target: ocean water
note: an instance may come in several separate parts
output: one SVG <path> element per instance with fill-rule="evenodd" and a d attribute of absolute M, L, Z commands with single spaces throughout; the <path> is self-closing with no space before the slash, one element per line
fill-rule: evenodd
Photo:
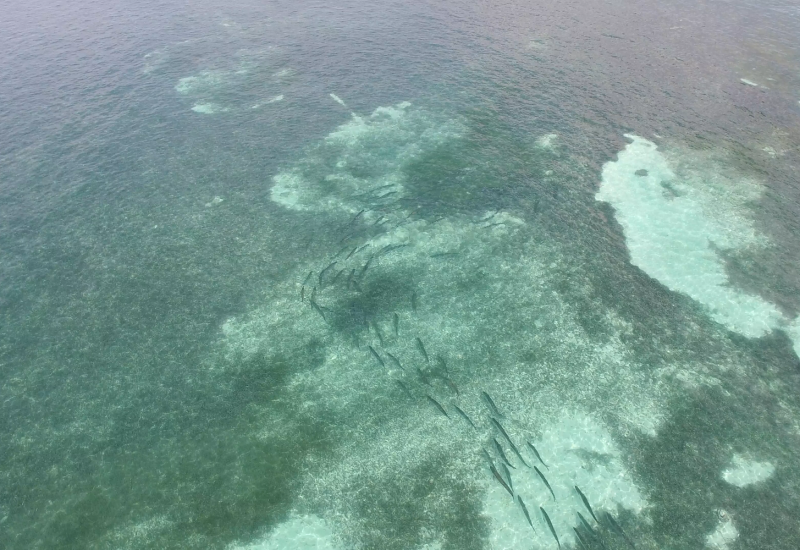
<path fill-rule="evenodd" d="M 206 3 L 80 0 L 72 3 L 6 3 L 0 28 L 0 548 L 17 549 L 471 550 L 476 549 L 797 549 L 800 541 L 800 9 L 792 2 L 626 0 L 546 2 L 387 1 Z"/>

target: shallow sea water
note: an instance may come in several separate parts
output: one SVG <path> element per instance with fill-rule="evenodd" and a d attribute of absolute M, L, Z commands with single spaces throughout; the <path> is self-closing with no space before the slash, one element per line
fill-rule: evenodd
<path fill-rule="evenodd" d="M 125 5 L 87 0 L 74 4 L 8 6 L 0 23 L 0 432 L 0 548 L 331 550 L 368 549 L 796 549 L 800 543 L 800 225 L 800 11 L 788 2 L 578 1 L 561 2 L 234 2 L 227 5 L 136 2 Z"/>

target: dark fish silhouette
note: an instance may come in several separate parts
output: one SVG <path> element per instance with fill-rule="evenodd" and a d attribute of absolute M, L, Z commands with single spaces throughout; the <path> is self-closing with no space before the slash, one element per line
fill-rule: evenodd
<path fill-rule="evenodd" d="M 502 447 L 496 439 L 493 439 L 494 444 L 497 451 L 501 458 L 507 465 L 512 467 L 513 468 L 514 468 L 508 460 L 504 452 Z"/>
<path fill-rule="evenodd" d="M 321 307 L 312 299 L 310 299 L 310 303 L 315 310 L 322 316 L 323 320 L 327 320 L 325 316 L 325 314 Z"/>
<path fill-rule="evenodd" d="M 445 381 L 449 388 L 458 396 L 460 396 L 460 392 L 455 384 L 451 379 L 447 378 L 446 377 Z"/>
<path fill-rule="evenodd" d="M 577 512 L 577 516 L 578 515 L 580 520 L 584 527 L 590 534 L 594 535 L 594 530 L 580 512 Z"/>
<path fill-rule="evenodd" d="M 526 467 L 530 468 L 530 467 L 524 459 L 519 451 L 514 444 L 514 443 L 509 440 L 509 443 L 512 449 L 519 459 Z"/>
<path fill-rule="evenodd" d="M 534 469 L 548 489 L 550 491 L 554 501 L 556 500 L 555 494 L 554 493 L 549 483 L 545 477 L 538 468 L 539 467 L 534 466 Z"/>
<path fill-rule="evenodd" d="M 393 313 L 393 325 L 395 336 L 399 336 L 399 317 L 397 313 Z"/>
<path fill-rule="evenodd" d="M 303 282 L 303 286 L 305 286 L 308 282 L 311 277 L 312 277 L 313 273 L 313 271 L 310 271 L 306 277 Z"/>
<path fill-rule="evenodd" d="M 377 336 L 381 346 L 384 346 L 384 339 L 382 333 L 380 329 L 375 321 L 371 321 L 371 324 Z"/>
<path fill-rule="evenodd" d="M 345 268 L 341 270 L 337 272 L 337 273 L 331 281 L 330 284 L 332 285 L 336 283 L 336 282 L 340 277 L 345 270 L 346 272 L 346 268 Z"/>
<path fill-rule="evenodd" d="M 349 254 L 345 257 L 345 261 L 347 260 L 357 251 L 358 247 L 354 247 Z"/>
<path fill-rule="evenodd" d="M 596 522 L 599 523 L 599 522 L 591 507 L 587 498 L 576 484 L 574 487 L 587 509 L 590 513 Z"/>
<path fill-rule="evenodd" d="M 509 487 L 513 490 L 513 485 L 510 472 L 507 467 L 504 463 L 501 463 L 501 467 L 506 475 L 508 482 Z"/>
<path fill-rule="evenodd" d="M 606 546 L 602 539 L 600 535 L 588 522 L 579 511 L 577 514 L 584 528 L 592 540 L 597 542 L 602 548 L 606 548 Z"/>
<path fill-rule="evenodd" d="M 413 397 L 410 391 L 406 385 L 401 381 L 399 380 L 395 380 L 395 382 L 409 397 Z"/>
<path fill-rule="evenodd" d="M 382 248 L 378 253 L 379 254 L 387 254 L 392 251 L 409 246 L 406 244 L 395 244 L 393 245 L 388 245 Z"/>
<path fill-rule="evenodd" d="M 335 266 L 337 262 L 335 261 L 334 261 L 325 268 L 319 273 L 318 279 L 320 288 L 324 287 L 323 286 L 323 280 L 325 273 L 326 273 Z"/>
<path fill-rule="evenodd" d="M 349 248 L 349 245 L 346 245 L 340 249 L 332 258 L 336 258 Z"/>
<path fill-rule="evenodd" d="M 626 534 L 615 520 L 611 514 L 606 511 L 604 514 L 607 521 L 613 530 L 623 537 L 626 542 L 635 550 L 635 545 Z"/>
<path fill-rule="evenodd" d="M 481 394 L 485 401 L 486 401 L 492 412 L 498 416 L 503 416 L 499 411 L 497 407 L 492 399 L 487 392 L 483 391 L 482 390 Z"/>
<path fill-rule="evenodd" d="M 432 397 L 430 395 L 426 395 L 427 399 L 436 406 L 443 415 L 449 418 L 448 414 L 441 404 Z"/>
<path fill-rule="evenodd" d="M 580 544 L 583 549 L 585 550 L 589 549 L 586 542 L 580 534 L 577 528 L 573 527 L 573 529 L 576 535 L 576 537 Z"/>
<path fill-rule="evenodd" d="M 532 522 L 529 513 L 525 504 L 520 495 L 517 495 L 517 499 L 529 524 L 535 532 L 537 532 L 532 524 Z"/>
<path fill-rule="evenodd" d="M 423 356 L 425 358 L 426 362 L 429 362 L 429 358 L 423 343 L 421 339 L 418 337 L 415 338 L 417 348 Z"/>
<path fill-rule="evenodd" d="M 355 252 L 357 253 L 365 249 L 370 246 L 371 246 L 371 243 L 367 243 L 359 247 Z"/>
<path fill-rule="evenodd" d="M 400 362 L 395 356 L 388 352 L 386 352 L 387 356 L 402 370 L 404 370 Z"/>
<path fill-rule="evenodd" d="M 385 217 L 385 215 L 381 215 L 373 224 L 373 226 L 378 225 Z"/>
<path fill-rule="evenodd" d="M 549 468 L 547 464 L 543 461 L 539 453 L 535 447 L 534 445 L 529 442 L 526 442 L 533 452 L 538 460 L 549 470 Z"/>
<path fill-rule="evenodd" d="M 359 278 L 363 278 L 364 275 L 369 267 L 375 256 L 374 254 L 370 256 L 359 273 Z"/>
<path fill-rule="evenodd" d="M 385 363 L 383 360 L 370 344 L 369 346 L 368 344 L 368 348 L 371 353 L 380 364 L 381 366 L 385 368 Z"/>
<path fill-rule="evenodd" d="M 499 422 L 495 418 L 491 417 L 490 416 L 490 420 L 495 427 L 497 427 L 502 434 L 506 439 L 508 441 L 512 444 L 512 442 L 509 436 L 505 430 Z"/>
<path fill-rule="evenodd" d="M 453 405 L 454 408 L 473 428 L 477 429 L 476 425 L 473 422 L 465 412 L 460 408 L 457 405 Z"/>
<path fill-rule="evenodd" d="M 550 530 L 554 537 L 557 542 L 559 550 L 561 547 L 560 542 L 557 535 L 552 523 L 544 508 L 540 506 L 540 510 Z"/>
<path fill-rule="evenodd" d="M 304 284 L 301 288 L 301 301 L 305 301 L 304 300 L 305 285 Z"/>
<path fill-rule="evenodd" d="M 426 385 L 431 386 L 430 378 L 423 370 L 418 367 L 416 368 L 418 376 L 422 382 Z"/>
<path fill-rule="evenodd" d="M 442 356 L 437 354 L 436 358 L 437 364 L 441 370 L 442 370 L 447 374 L 449 375 L 449 370 L 448 372 L 447 364 L 445 360 Z"/>
<path fill-rule="evenodd" d="M 360 211 L 353 217 L 348 225 L 348 226 L 353 224 L 365 211 L 365 209 L 363 209 Z"/>
<path fill-rule="evenodd" d="M 502 477 L 494 466 L 495 465 L 490 465 L 490 468 L 493 474 L 498 481 L 509 493 L 512 497 L 512 500 L 514 496 L 513 492 L 506 483 L 503 479 Z"/>

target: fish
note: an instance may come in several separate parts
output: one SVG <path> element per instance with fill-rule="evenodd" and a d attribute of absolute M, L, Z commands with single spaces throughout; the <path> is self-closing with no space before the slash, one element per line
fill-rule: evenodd
<path fill-rule="evenodd" d="M 419 377 L 421 381 L 425 384 L 429 386 L 431 386 L 430 379 L 428 375 L 418 367 L 416 369 Z"/>
<path fill-rule="evenodd" d="M 561 547 L 560 542 L 557 535 L 552 523 L 544 508 L 540 506 L 540 510 L 550 530 L 554 537 L 557 542 L 559 550 Z"/>
<path fill-rule="evenodd" d="M 388 352 L 386 352 L 387 356 L 402 370 L 404 370 L 404 369 L 399 360 L 392 354 Z"/>
<path fill-rule="evenodd" d="M 455 383 L 449 378 L 445 378 L 445 382 L 451 390 L 453 390 L 456 395 L 460 397 L 460 393 Z"/>
<path fill-rule="evenodd" d="M 401 244 L 389 245 L 385 246 L 378 254 L 384 254 L 384 255 L 395 250 L 408 246 L 408 244 L 402 243 Z"/>
<path fill-rule="evenodd" d="M 587 543 L 586 542 L 580 534 L 577 528 L 573 527 L 573 529 L 576 535 L 576 537 L 579 542 L 581 546 L 584 550 L 588 549 Z"/>
<path fill-rule="evenodd" d="M 369 346 L 368 344 L 368 348 L 371 353 L 375 358 L 381 365 L 381 366 L 385 368 L 385 363 L 383 360 L 370 344 Z"/>
<path fill-rule="evenodd" d="M 318 276 L 320 289 L 321 288 L 323 287 L 323 278 L 326 272 L 335 266 L 337 262 L 335 261 L 334 261 L 321 271 Z"/>
<path fill-rule="evenodd" d="M 491 219 L 497 214 L 500 212 L 500 209 L 497 209 L 491 214 L 484 218 L 478 221 L 480 222 L 477 223 L 484 223 Z"/>
<path fill-rule="evenodd" d="M 416 291 L 413 291 L 411 297 L 411 303 L 412 309 L 415 313 L 417 310 L 417 295 Z"/>
<path fill-rule="evenodd" d="M 590 533 L 594 535 L 594 530 L 584 517 L 580 512 L 576 512 L 581 522 L 586 530 Z"/>
<path fill-rule="evenodd" d="M 549 470 L 549 468 L 547 464 L 543 461 L 539 453 L 535 447 L 534 445 L 529 442 L 526 442 L 533 452 L 538 460 Z"/>
<path fill-rule="evenodd" d="M 606 548 L 606 547 L 599 533 L 595 531 L 584 517 L 580 512 L 576 512 L 587 533 L 591 536 L 592 540 L 596 540 L 602 548 Z"/>
<path fill-rule="evenodd" d="M 349 245 L 346 245 L 340 249 L 332 258 L 336 258 L 349 248 Z"/>
<path fill-rule="evenodd" d="M 384 346 L 384 339 L 382 333 L 380 329 L 375 321 L 371 321 L 371 324 L 377 336 L 381 346 Z"/>
<path fill-rule="evenodd" d="M 347 288 L 349 289 L 353 280 L 354 275 L 355 273 L 355 269 L 353 268 L 350 273 L 347 280 Z"/>
<path fill-rule="evenodd" d="M 372 254 L 374 255 L 370 256 L 359 273 L 359 278 L 363 278 L 363 277 L 370 265 L 376 254 Z"/>
<path fill-rule="evenodd" d="M 478 430 L 476 426 L 466 413 L 460 408 L 456 405 L 452 405 L 459 415 L 461 415 L 474 429 Z"/>
<path fill-rule="evenodd" d="M 495 427 L 497 427 L 502 434 L 509 442 L 513 444 L 510 437 L 500 423 L 495 418 L 491 417 L 490 416 L 490 421 L 492 422 Z"/>
<path fill-rule="evenodd" d="M 439 410 L 444 415 L 449 418 L 448 414 L 441 404 L 432 397 L 430 395 L 426 395 L 427 399 L 435 405 Z"/>
<path fill-rule="evenodd" d="M 310 303 L 315 310 L 322 316 L 323 320 L 327 320 L 325 316 L 325 314 L 321 307 L 312 299 L 309 299 Z"/>
<path fill-rule="evenodd" d="M 614 531 L 621 535 L 628 544 L 635 550 L 635 546 L 634 544 L 625 533 L 610 513 L 606 512 L 604 514 L 607 521 Z"/>
<path fill-rule="evenodd" d="M 530 468 L 530 467 L 524 459 L 523 457 L 517 448 L 514 444 L 514 443 L 509 440 L 510 445 L 515 454 L 517 455 L 519 459 L 526 467 Z"/>
<path fill-rule="evenodd" d="M 365 210 L 366 209 L 363 209 L 360 211 L 353 217 L 348 225 L 348 226 L 351 225 L 356 222 L 361 215 L 364 214 Z"/>
<path fill-rule="evenodd" d="M 506 475 L 508 482 L 509 487 L 513 490 L 513 485 L 510 472 L 507 467 L 504 463 L 501 463 L 501 467 Z"/>
<path fill-rule="evenodd" d="M 382 221 L 385 217 L 385 215 L 381 215 L 373 224 L 373 226 L 378 225 L 380 221 Z"/>
<path fill-rule="evenodd" d="M 395 336 L 399 336 L 399 317 L 397 313 L 393 313 L 393 325 Z"/>
<path fill-rule="evenodd" d="M 555 495 L 549 483 L 545 477 L 538 468 L 539 467 L 534 466 L 534 469 L 543 482 L 551 493 L 552 497 L 555 502 L 556 499 Z"/>
<path fill-rule="evenodd" d="M 429 362 L 429 358 L 422 341 L 419 337 L 416 337 L 416 344 L 417 348 L 423 356 L 428 364 Z"/>
<path fill-rule="evenodd" d="M 352 257 L 355 252 L 357 251 L 358 247 L 354 247 L 349 254 L 345 257 L 345 261 Z"/>
<path fill-rule="evenodd" d="M 304 286 L 306 285 L 312 276 L 313 275 L 313 271 L 314 270 L 310 271 L 304 280 L 303 285 Z"/>
<path fill-rule="evenodd" d="M 535 527 L 532 524 L 532 522 L 529 513 L 525 504 L 520 495 L 517 495 L 517 499 L 529 524 L 536 533 Z"/>
<path fill-rule="evenodd" d="M 413 397 L 409 389 L 408 388 L 402 381 L 398 380 L 394 380 L 395 382 L 409 397 Z"/>
<path fill-rule="evenodd" d="M 312 301 L 315 299 L 317 287 L 315 285 L 312 289 L 310 300 Z"/>
<path fill-rule="evenodd" d="M 359 247 L 355 252 L 357 253 L 365 249 L 370 246 L 371 246 L 371 243 L 367 243 Z"/>
<path fill-rule="evenodd" d="M 438 365 L 445 373 L 449 375 L 449 371 L 448 370 L 446 361 L 442 356 L 437 354 L 436 356 L 436 360 Z"/>
<path fill-rule="evenodd" d="M 481 394 L 484 399 L 488 404 L 492 410 L 492 412 L 498 416 L 503 416 L 499 411 L 497 407 L 492 399 L 487 392 L 483 391 L 482 390 Z"/>
<path fill-rule="evenodd" d="M 304 284 L 301 288 L 301 301 L 304 301 L 305 286 Z"/>
<path fill-rule="evenodd" d="M 503 461 L 505 463 L 513 468 L 514 468 L 508 460 L 502 448 L 502 447 L 496 439 L 492 439 L 495 445 L 495 447 Z"/>
<path fill-rule="evenodd" d="M 337 272 L 337 273 L 331 281 L 330 284 L 332 285 L 336 283 L 336 282 L 340 277 L 345 270 L 346 272 L 346 268 L 343 268 L 343 269 Z"/>
<path fill-rule="evenodd" d="M 490 465 L 490 468 L 493 474 L 498 481 L 509 493 L 512 497 L 513 500 L 514 495 L 512 490 L 511 490 L 503 479 L 502 477 L 494 466 L 495 465 Z"/>
<path fill-rule="evenodd" d="M 485 456 L 491 465 L 493 464 L 493 460 L 492 458 L 486 449 L 482 447 L 482 450 Z"/>
<path fill-rule="evenodd" d="M 599 523 L 599 522 L 591 507 L 587 498 L 576 484 L 574 487 L 586 507 L 596 522 Z"/>

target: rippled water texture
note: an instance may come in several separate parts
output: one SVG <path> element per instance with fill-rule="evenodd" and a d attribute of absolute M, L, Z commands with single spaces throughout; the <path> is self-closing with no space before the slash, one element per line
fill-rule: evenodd
<path fill-rule="evenodd" d="M 579 2 L 355 2 L 113 3 L 88 1 L 6 7 L 0 20 L 0 479 L 0 547 L 12 549 L 546 549 L 796 549 L 800 540 L 800 271 L 800 49 L 800 9 L 786 2 L 583 1 Z"/>

